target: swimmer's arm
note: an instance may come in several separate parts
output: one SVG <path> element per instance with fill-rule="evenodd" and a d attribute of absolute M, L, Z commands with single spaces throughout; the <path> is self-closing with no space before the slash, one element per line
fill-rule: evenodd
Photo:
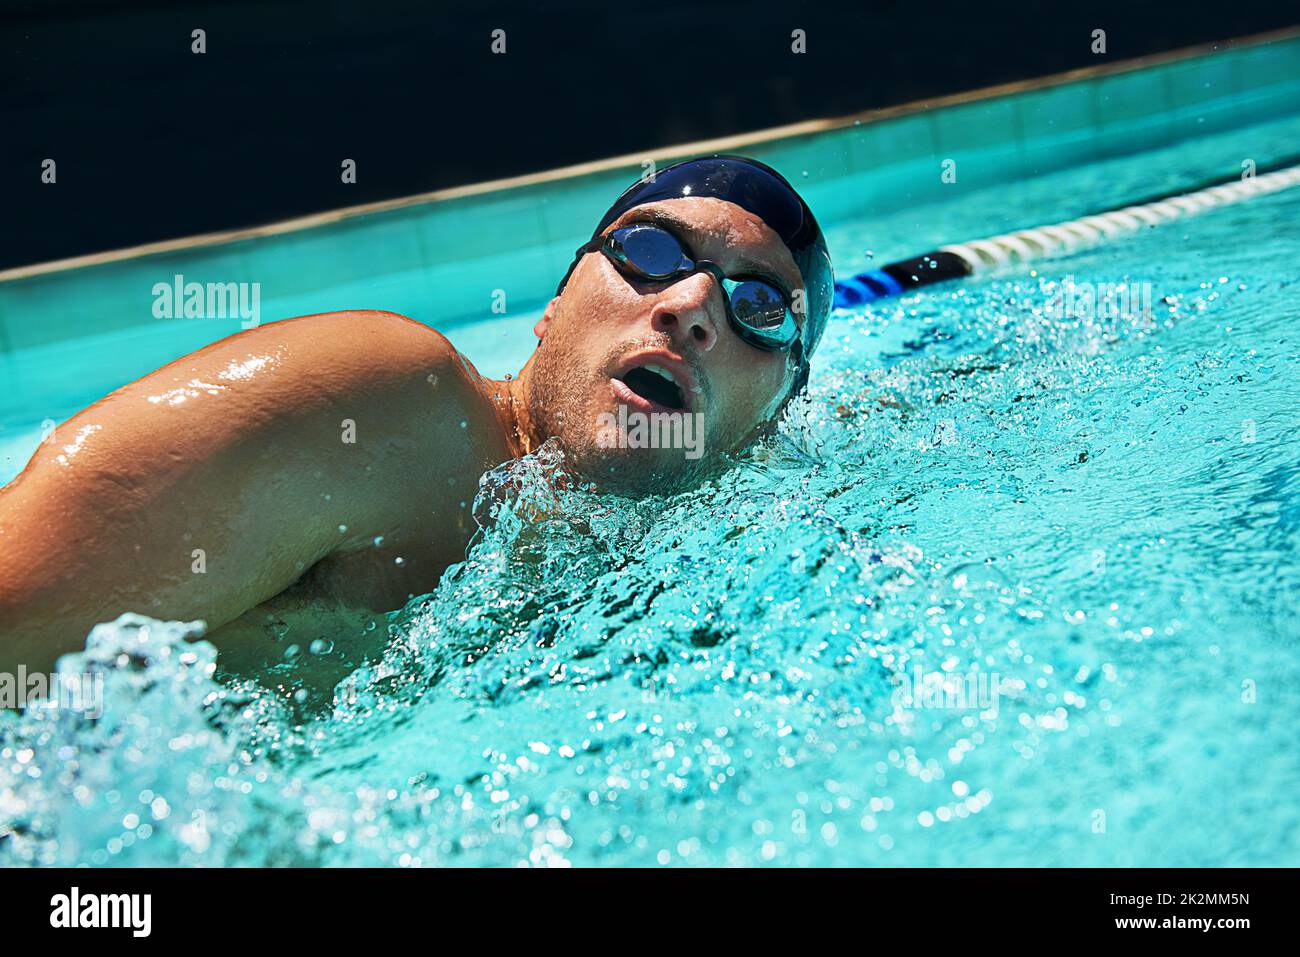
<path fill-rule="evenodd" d="M 90 627 L 130 610 L 162 619 L 204 620 L 214 629 L 283 591 L 316 563 L 400 527 L 412 497 L 438 509 L 447 505 L 441 469 L 459 467 L 465 442 L 454 392 L 464 370 L 445 339 L 425 326 L 390 313 L 330 313 L 275 323 L 225 339 L 128 385 L 61 425 L 40 447 L 23 473 L 0 492 L 0 670 L 50 668 L 56 655 L 80 648 Z M 450 393 L 450 415 L 435 411 Z"/>

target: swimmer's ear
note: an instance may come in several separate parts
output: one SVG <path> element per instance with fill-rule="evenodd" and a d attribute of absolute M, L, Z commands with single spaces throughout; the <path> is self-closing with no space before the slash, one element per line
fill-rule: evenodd
<path fill-rule="evenodd" d="M 554 317 L 555 311 L 560 300 L 560 296 L 555 296 L 550 300 L 545 309 L 542 316 L 537 322 L 534 327 L 534 334 L 539 340 L 544 339 L 550 324 Z"/>

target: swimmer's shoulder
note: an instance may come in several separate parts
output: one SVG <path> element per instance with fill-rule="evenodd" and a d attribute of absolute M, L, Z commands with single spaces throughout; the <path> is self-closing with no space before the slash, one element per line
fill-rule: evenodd
<path fill-rule="evenodd" d="M 387 312 L 340 312 L 269 323 L 212 344 L 122 387 L 57 427 L 36 452 L 21 475 L 0 491 L 0 644 L 0 669 L 15 661 L 52 663 L 95 623 L 127 608 L 221 626 L 287 589 L 318 563 L 366 550 L 383 568 L 346 569 L 368 591 L 342 596 L 387 609 L 432 586 L 444 566 L 460 557 L 474 523 L 467 516 L 482 472 L 509 457 L 504 434 L 474 371 L 442 335 L 416 321 Z M 400 566 L 373 544 L 382 539 L 404 559 Z M 208 564 L 203 575 L 190 567 L 197 547 Z"/>
<path fill-rule="evenodd" d="M 294 348 L 306 351 L 298 362 L 316 370 L 342 395 L 361 395 L 395 427 L 421 439 L 429 452 L 461 461 L 462 466 L 481 471 L 511 457 L 494 395 L 499 385 L 481 375 L 445 336 L 424 323 L 397 313 L 377 310 L 353 310 L 310 315 L 273 324 L 286 327 L 284 335 L 295 340 Z"/>
<path fill-rule="evenodd" d="M 124 386 L 77 414 L 39 447 L 24 472 L 3 490 L 0 502 L 41 473 L 69 491 L 93 491 L 103 474 L 131 473 L 131 485 L 145 496 L 151 486 L 170 487 L 178 477 L 215 464 L 265 458 L 281 469 L 345 455 L 369 472 L 412 461 L 464 472 L 499 464 L 503 440 L 480 377 L 444 336 L 425 324 L 389 311 L 353 310 L 316 314 L 268 323 L 213 343 Z M 68 435 L 81 436 L 74 461 L 64 450 Z"/>
<path fill-rule="evenodd" d="M 430 413 L 445 417 L 463 413 L 478 418 L 481 407 L 489 404 L 489 384 L 445 336 L 422 322 L 394 312 L 378 310 L 349 310 L 308 315 L 274 322 L 207 347 L 229 352 L 236 346 L 252 347 L 283 355 L 285 377 L 301 383 L 305 389 L 326 393 L 333 400 L 351 402 L 354 398 L 380 410 L 387 409 L 396 415 Z"/>
<path fill-rule="evenodd" d="M 337 370 L 336 387 L 376 397 L 379 408 L 393 412 L 395 425 L 432 443 L 426 450 L 446 456 L 478 474 L 516 454 L 501 412 L 506 404 L 500 392 L 502 384 L 481 375 L 471 362 L 444 335 L 420 321 L 393 312 L 368 310 L 326 313 L 287 320 L 276 325 L 294 325 L 291 335 L 304 339 L 313 351 L 310 366 Z"/>
<path fill-rule="evenodd" d="M 255 339 L 291 348 L 305 364 L 318 369 L 322 376 L 339 381 L 361 378 L 373 381 L 389 381 L 444 372 L 454 373 L 463 360 L 447 338 L 426 324 L 398 313 L 380 310 L 348 310 L 307 315 L 275 322 L 224 341 L 234 342 L 247 336 L 250 346 Z"/>

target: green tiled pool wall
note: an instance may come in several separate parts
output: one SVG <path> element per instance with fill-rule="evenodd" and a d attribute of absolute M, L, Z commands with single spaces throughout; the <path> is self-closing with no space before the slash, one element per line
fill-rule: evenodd
<path fill-rule="evenodd" d="M 141 257 L 0 282 L 0 351 L 21 350 L 155 322 L 152 288 L 178 274 L 188 281 L 260 283 L 262 321 L 334 309 L 377 308 L 405 313 L 444 330 L 490 315 L 503 294 L 507 314 L 535 309 L 552 294 L 572 255 L 610 199 L 643 171 L 638 164 L 622 168 L 363 215 L 313 228 Z M 1300 110 L 1300 37 L 1205 54 L 1149 67 L 756 144 L 743 151 L 778 168 L 801 190 L 824 223 L 953 197 L 942 191 L 978 189 L 1048 170 L 1086 163 Z M 1221 168 L 1170 171 L 1191 185 L 1210 175 L 1232 176 L 1246 157 L 1263 165 L 1278 156 L 1224 156 Z M 210 342 L 238 330 L 238 320 L 191 320 Z M 1086 197 L 1063 197 L 1062 218 L 1088 210 Z M 945 185 L 939 173 L 945 159 L 956 162 L 958 183 Z M 678 154 L 652 156 L 663 167 Z"/>

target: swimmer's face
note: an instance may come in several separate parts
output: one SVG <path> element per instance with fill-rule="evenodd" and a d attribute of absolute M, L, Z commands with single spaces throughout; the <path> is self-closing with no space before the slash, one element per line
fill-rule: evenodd
<path fill-rule="evenodd" d="M 798 371 L 793 353 L 762 351 L 742 340 L 728 323 L 721 286 L 706 269 L 672 282 L 647 281 L 620 272 L 604 254 L 590 253 L 581 259 L 560 296 L 552 299 L 534 330 L 541 341 L 531 364 L 527 401 L 534 424 L 543 436 L 559 436 L 567 458 L 583 475 L 607 487 L 644 491 L 669 491 L 686 486 L 713 472 L 723 457 L 744 447 L 777 415 L 790 393 Z M 632 208 L 605 231 L 640 222 L 655 222 L 675 233 L 693 259 L 716 262 L 728 276 L 763 276 L 791 294 L 802 287 L 801 276 L 786 245 L 760 218 L 732 203 L 712 197 L 669 199 Z M 654 430 L 662 437 L 676 436 L 676 448 L 635 447 Z"/>

